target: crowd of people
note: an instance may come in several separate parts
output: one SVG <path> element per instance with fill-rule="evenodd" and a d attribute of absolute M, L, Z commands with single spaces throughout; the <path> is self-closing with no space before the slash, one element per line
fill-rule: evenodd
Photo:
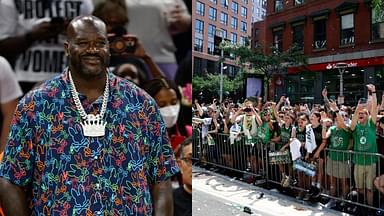
<path fill-rule="evenodd" d="M 335 101 L 329 99 L 326 87 L 322 92 L 324 103 L 310 106 L 306 104 L 291 104 L 288 97 L 282 96 L 279 101 L 263 101 L 261 97 L 252 97 L 245 99 L 243 103 L 236 103 L 228 97 L 221 104 L 215 99 L 210 103 L 200 103 L 195 99 L 193 109 L 193 126 L 195 134 L 196 146 L 194 150 L 194 157 L 199 159 L 202 165 L 219 165 L 228 175 L 241 176 L 244 172 L 265 175 L 269 178 L 278 182 L 284 188 L 298 188 L 295 198 L 308 201 L 318 197 L 322 192 L 345 201 L 352 190 L 357 191 L 361 196 L 359 202 L 369 206 L 383 208 L 378 202 L 374 203 L 375 185 L 378 190 L 383 191 L 384 169 L 383 158 L 378 154 L 384 154 L 384 95 L 381 99 L 381 105 L 377 102 L 375 85 L 369 84 L 367 88 L 367 98 L 361 98 L 355 106 L 338 105 Z M 326 206 L 331 208 L 336 206 L 336 199 L 330 199 Z"/>
<path fill-rule="evenodd" d="M 57 214 L 70 215 L 174 215 L 191 215 L 192 176 L 191 171 L 191 117 L 191 43 L 184 43 L 191 40 L 191 2 L 179 0 L 158 1 L 148 0 L 135 1 L 117 0 L 70 0 L 52 1 L 46 0 L 26 1 L 0 0 L 0 84 L 1 122 L 0 151 L 2 158 L 0 168 L 0 197 L 4 215 L 53 215 Z M 172 194 L 172 184 L 175 190 Z"/>

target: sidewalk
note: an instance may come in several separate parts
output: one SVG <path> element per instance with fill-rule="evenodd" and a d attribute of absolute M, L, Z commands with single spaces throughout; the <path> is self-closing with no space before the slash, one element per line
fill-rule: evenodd
<path fill-rule="evenodd" d="M 318 216 L 349 215 L 344 213 L 324 208 L 321 206 L 311 206 L 306 204 L 302 201 L 298 201 L 291 197 L 283 195 L 278 192 L 268 190 L 233 179 L 198 167 L 193 166 L 193 190 L 198 190 L 213 196 L 226 200 L 231 205 L 243 208 L 246 207 L 250 208 L 253 212 L 259 212 L 269 215 L 305 216 L 314 215 Z"/>

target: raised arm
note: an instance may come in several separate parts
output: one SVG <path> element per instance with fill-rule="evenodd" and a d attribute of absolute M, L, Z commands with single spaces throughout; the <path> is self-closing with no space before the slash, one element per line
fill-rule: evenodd
<path fill-rule="evenodd" d="M 378 111 L 377 103 L 377 99 L 375 85 L 371 84 L 368 84 L 367 86 L 368 90 L 371 94 L 372 98 L 371 103 L 371 107 L 369 111 L 370 111 L 371 118 L 374 124 L 376 124 Z"/>
<path fill-rule="evenodd" d="M 360 100 L 356 108 L 352 118 L 351 125 L 350 127 L 352 131 L 354 131 L 358 120 L 359 111 L 362 111 L 363 110 L 363 106 L 360 102 Z"/>

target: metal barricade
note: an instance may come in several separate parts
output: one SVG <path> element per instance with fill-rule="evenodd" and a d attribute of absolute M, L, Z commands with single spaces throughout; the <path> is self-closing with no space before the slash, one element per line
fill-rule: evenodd
<path fill-rule="evenodd" d="M 265 145 L 260 143 L 255 139 L 249 139 L 244 136 L 236 137 L 236 139 L 230 138 L 229 134 L 210 134 L 211 138 L 202 138 L 200 129 L 193 129 L 193 159 L 200 162 L 201 165 L 209 165 L 217 168 L 221 168 L 242 174 L 244 180 L 250 183 L 272 183 L 276 185 L 282 185 L 300 191 L 307 191 L 311 181 L 310 177 L 305 178 L 305 187 L 300 184 L 291 183 L 293 181 L 299 181 L 298 172 L 293 169 L 292 162 L 287 156 L 287 152 L 280 151 L 273 142 Z M 373 182 L 376 177 L 384 173 L 384 156 L 377 153 L 370 153 L 358 152 L 347 150 L 338 150 L 325 148 L 324 150 L 323 167 L 317 166 L 316 175 L 321 172 L 322 178 L 317 180 L 321 186 L 321 190 L 320 195 L 326 197 L 339 201 L 348 205 L 370 208 L 375 210 L 384 211 L 384 195 L 379 192 L 375 187 Z M 285 177 L 289 177 L 290 181 L 286 181 Z"/>

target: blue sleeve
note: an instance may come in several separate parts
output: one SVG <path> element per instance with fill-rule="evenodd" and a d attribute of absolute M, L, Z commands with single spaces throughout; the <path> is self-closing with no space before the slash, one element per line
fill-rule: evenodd
<path fill-rule="evenodd" d="M 36 114 L 35 111 L 35 102 L 31 98 L 33 97 L 25 96 L 19 103 L 16 109 L 11 125 L 9 135 L 0 169 L 0 177 L 4 178 L 16 185 L 23 186 L 28 185 L 31 181 L 33 173 L 34 155 L 34 129 L 33 127 Z"/>
<path fill-rule="evenodd" d="M 154 100 L 151 98 L 145 102 L 149 103 L 148 104 L 147 113 L 149 122 L 148 123 L 148 133 L 149 135 L 148 140 L 150 147 L 150 151 L 147 160 L 148 165 L 149 169 L 149 174 L 148 178 L 149 182 L 153 183 L 157 183 L 168 179 L 179 171 L 179 169 L 177 166 L 173 150 L 172 150 L 169 139 L 167 134 L 165 125 L 163 121 L 158 108 Z"/>

